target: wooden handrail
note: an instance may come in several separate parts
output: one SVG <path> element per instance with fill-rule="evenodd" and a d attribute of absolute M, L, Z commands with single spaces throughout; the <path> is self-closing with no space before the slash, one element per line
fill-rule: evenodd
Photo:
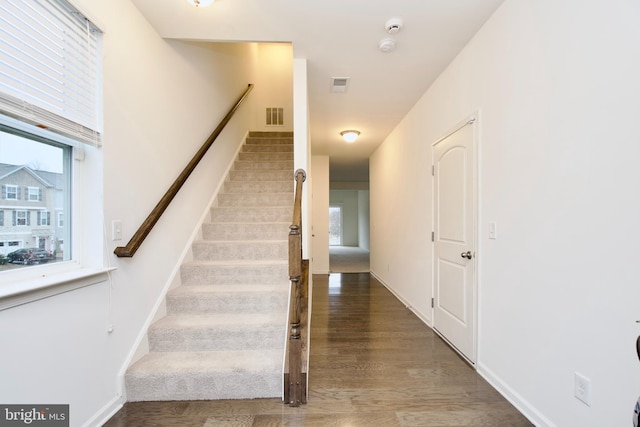
<path fill-rule="evenodd" d="M 286 377 L 286 399 L 291 406 L 298 406 L 302 403 L 306 403 L 306 382 L 303 377 L 302 368 L 303 359 L 302 354 L 303 344 L 301 338 L 301 316 L 302 308 L 305 303 L 302 299 L 304 291 L 303 286 L 307 278 L 303 276 L 303 272 L 308 275 L 308 269 L 303 269 L 302 248 L 302 186 L 306 178 L 305 170 L 299 169 L 295 173 L 296 185 L 292 225 L 290 226 L 289 241 L 289 274 L 292 287 L 292 298 L 290 310 L 290 326 L 288 356 L 289 373 Z"/>
<path fill-rule="evenodd" d="M 244 101 L 253 88 L 254 84 L 249 84 L 247 88 L 234 105 L 229 111 L 184 169 L 150 213 L 129 241 L 126 246 L 115 247 L 114 253 L 119 257 L 133 257 L 145 239 L 178 192 L 201 160 Z"/>

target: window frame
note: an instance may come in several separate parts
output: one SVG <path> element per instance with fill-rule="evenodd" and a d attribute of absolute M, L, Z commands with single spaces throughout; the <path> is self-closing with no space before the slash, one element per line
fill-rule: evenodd
<path fill-rule="evenodd" d="M 0 128 L 4 126 L 30 135 L 29 139 L 40 138 L 69 148 L 68 169 L 71 182 L 66 197 L 72 202 L 67 212 L 51 211 L 56 213 L 56 225 L 68 226 L 69 231 L 61 241 L 71 248 L 70 260 L 66 261 L 36 265 L 29 268 L 0 271 L 0 311 L 86 286 L 105 282 L 112 267 L 104 267 L 106 263 L 103 227 L 104 219 L 102 189 L 103 183 L 102 166 L 103 154 L 101 149 L 103 121 L 102 114 L 103 95 L 102 66 L 103 62 L 102 35 L 97 40 L 95 62 L 97 76 L 95 105 L 97 121 L 96 128 L 85 132 L 73 125 L 70 133 L 66 130 L 44 124 L 22 113 L 25 100 L 9 99 L 8 109 L 0 113 Z M 74 5 L 74 0 L 68 1 L 74 15 L 87 19 L 96 30 L 102 34 L 96 21 Z M 11 109 L 12 101 L 17 101 L 17 109 Z M 16 248 L 24 247 L 24 241 L 20 241 Z M 12 219 L 7 216 L 5 225 Z M 6 242 L 10 247 L 12 242 Z"/>
<path fill-rule="evenodd" d="M 19 191 L 19 186 L 17 185 L 9 184 L 5 184 L 5 195 L 4 199 L 7 200 L 19 200 L 19 195 L 18 197 Z M 8 197 L 10 196 L 10 189 L 15 190 L 11 192 L 14 196 L 15 197 Z"/>
<path fill-rule="evenodd" d="M 42 198 L 41 194 L 41 188 L 39 187 L 27 186 L 26 189 L 27 189 L 26 194 L 26 201 L 33 202 L 37 202 L 41 201 Z M 35 190 L 35 199 L 32 199 L 32 190 Z"/>

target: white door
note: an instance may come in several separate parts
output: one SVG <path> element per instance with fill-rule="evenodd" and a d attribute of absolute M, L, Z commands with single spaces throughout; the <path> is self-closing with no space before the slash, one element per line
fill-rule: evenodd
<path fill-rule="evenodd" d="M 475 235 L 476 231 L 474 131 L 474 121 L 470 121 L 460 129 L 435 144 L 433 148 L 434 158 L 434 283 L 433 320 L 434 328 L 461 353 L 475 364 L 475 270 Z"/>

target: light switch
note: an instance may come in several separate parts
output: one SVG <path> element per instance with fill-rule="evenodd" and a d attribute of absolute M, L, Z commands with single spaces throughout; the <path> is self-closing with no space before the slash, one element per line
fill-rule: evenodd
<path fill-rule="evenodd" d="M 113 220 L 112 223 L 112 239 L 113 241 L 117 241 L 122 239 L 122 221 L 120 220 Z"/>
<path fill-rule="evenodd" d="M 488 225 L 488 233 L 489 239 L 497 239 L 497 227 L 495 222 L 489 222 Z"/>

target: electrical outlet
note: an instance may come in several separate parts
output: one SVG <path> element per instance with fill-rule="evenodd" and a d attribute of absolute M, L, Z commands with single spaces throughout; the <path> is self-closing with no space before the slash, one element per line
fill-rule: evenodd
<path fill-rule="evenodd" d="M 589 379 L 576 372 L 574 374 L 574 394 L 576 398 L 584 403 L 588 406 L 592 405 L 591 404 L 591 383 Z"/>

